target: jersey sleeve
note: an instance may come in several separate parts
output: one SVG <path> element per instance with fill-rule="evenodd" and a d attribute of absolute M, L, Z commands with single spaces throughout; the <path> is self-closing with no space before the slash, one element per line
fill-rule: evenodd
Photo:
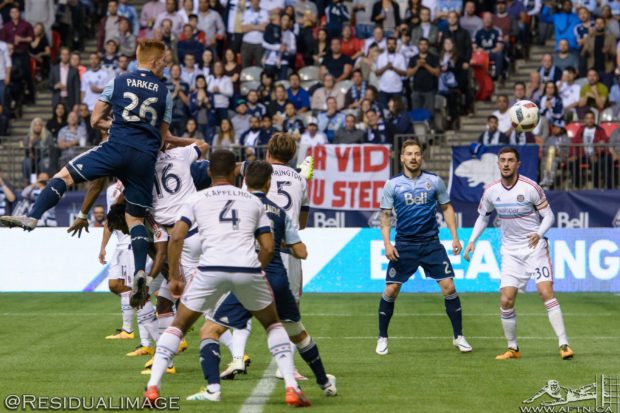
<path fill-rule="evenodd" d="M 111 101 L 114 89 L 114 79 L 111 79 L 106 85 L 103 90 L 98 99 L 98 100 L 106 103 L 111 104 Z"/>
<path fill-rule="evenodd" d="M 544 206 L 547 201 L 546 197 L 543 190 L 538 184 L 534 183 L 531 187 L 530 194 L 530 199 L 532 203 L 536 210 L 540 210 Z"/>
<path fill-rule="evenodd" d="M 306 181 L 302 181 L 302 192 L 301 207 L 301 211 L 307 212 L 310 208 L 310 204 L 308 196 L 308 190 Z"/>
<path fill-rule="evenodd" d="M 285 221 L 285 229 L 284 240 L 287 245 L 291 245 L 296 244 L 302 242 L 297 228 L 293 223 L 288 214 L 284 213 Z"/>
<path fill-rule="evenodd" d="M 437 177 L 437 199 L 438 203 L 442 205 L 446 204 L 450 202 L 450 198 L 445 184 L 443 180 L 439 177 Z"/>
<path fill-rule="evenodd" d="M 255 238 L 264 233 L 271 232 L 271 221 L 268 217 L 265 209 L 262 204 L 257 204 L 257 215 L 258 213 L 257 226 L 254 234 Z"/>
<path fill-rule="evenodd" d="M 489 189 L 487 188 L 484 192 L 481 199 L 478 207 L 478 211 L 479 215 L 483 215 L 485 216 L 489 215 L 493 212 L 494 208 L 494 207 L 490 199 Z"/>
<path fill-rule="evenodd" d="M 381 198 L 380 205 L 381 209 L 391 210 L 394 205 L 394 185 L 392 180 L 388 180 L 385 185 L 383 189 L 383 193 Z"/>
<path fill-rule="evenodd" d="M 195 216 L 194 212 L 193 203 L 189 202 L 185 202 L 182 206 L 179 212 L 179 217 L 177 221 L 182 221 L 187 224 L 189 228 L 192 228 L 195 222 Z"/>
<path fill-rule="evenodd" d="M 163 122 L 170 124 L 172 120 L 173 100 L 172 95 L 168 89 L 168 91 L 166 97 L 166 104 L 164 113 Z"/>
<path fill-rule="evenodd" d="M 199 159 L 201 155 L 201 154 L 200 150 L 196 144 L 193 144 L 186 147 L 185 148 L 185 158 L 188 163 L 192 163 Z"/>

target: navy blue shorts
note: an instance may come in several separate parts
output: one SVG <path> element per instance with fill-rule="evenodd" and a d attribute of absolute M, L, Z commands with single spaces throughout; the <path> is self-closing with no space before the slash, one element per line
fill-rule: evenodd
<path fill-rule="evenodd" d="M 229 293 L 222 303 L 217 307 L 214 314 L 210 317 L 214 322 L 227 328 L 242 329 L 246 327 L 247 322 L 251 319 L 252 315 L 249 311 L 244 308 L 233 293 Z"/>
<path fill-rule="evenodd" d="M 147 209 L 151 208 L 152 202 L 156 158 L 152 155 L 127 146 L 106 142 L 74 158 L 66 165 L 75 183 L 79 183 L 103 177 L 117 177 L 124 185 L 124 193 L 127 204 L 127 211 L 131 216 L 144 217 Z"/>
<path fill-rule="evenodd" d="M 395 246 L 399 255 L 398 261 L 390 261 L 386 275 L 386 283 L 390 284 L 394 283 L 403 284 L 416 272 L 420 265 L 424 270 L 426 277 L 438 280 L 455 277 L 451 264 L 444 246 L 438 241 L 430 241 L 432 242 L 422 244 L 416 243 L 399 243 L 397 242 Z"/>

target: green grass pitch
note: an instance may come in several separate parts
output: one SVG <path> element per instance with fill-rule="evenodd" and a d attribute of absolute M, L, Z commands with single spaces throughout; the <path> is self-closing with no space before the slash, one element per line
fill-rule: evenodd
<path fill-rule="evenodd" d="M 497 362 L 493 357 L 506 348 L 499 319 L 499 294 L 461 294 L 465 334 L 474 350 L 471 354 L 460 354 L 451 344 L 451 328 L 444 311 L 443 299 L 437 294 L 404 294 L 399 297 L 390 330 L 390 354 L 382 357 L 375 354 L 378 294 L 307 294 L 302 299 L 302 315 L 304 323 L 318 344 L 327 370 L 338 377 L 339 396 L 326 399 L 312 380 L 301 384 L 313 404 L 312 410 L 322 412 L 518 412 L 522 401 L 532 395 L 550 379 L 557 379 L 562 386 L 577 388 L 590 383 L 600 374 L 620 375 L 620 296 L 613 294 L 580 294 L 558 294 L 570 340 L 576 355 L 572 361 L 562 361 L 543 305 L 535 294 L 522 294 L 517 301 L 518 330 L 523 359 Z M 139 396 L 143 391 L 148 377 L 138 374 L 147 358 L 126 357 L 139 340 L 103 340 L 121 325 L 119 299 L 111 294 L 71 294 L 0 294 L 0 358 L 3 372 L 0 376 L 0 399 L 9 394 L 35 394 L 39 396 Z M 247 375 L 223 383 L 222 403 L 186 402 L 185 397 L 199 390 L 203 380 L 198 361 L 197 328 L 187 336 L 190 348 L 176 358 L 177 374 L 165 376 L 161 396 L 180 396 L 182 412 L 237 412 L 254 389 L 270 361 L 262 328 L 255 322 L 248 349 L 253 361 Z M 283 387 L 279 381 L 265 407 L 264 412 L 291 411 L 283 402 Z M 296 364 L 302 374 L 311 376 L 309 369 L 297 355 Z M 223 365 L 229 361 L 229 352 L 223 348 Z"/>

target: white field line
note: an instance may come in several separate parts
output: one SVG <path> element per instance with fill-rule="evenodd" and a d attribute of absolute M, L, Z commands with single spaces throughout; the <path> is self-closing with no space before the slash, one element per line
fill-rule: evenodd
<path fill-rule="evenodd" d="M 272 359 L 250 396 L 245 400 L 239 412 L 240 413 L 262 413 L 266 404 L 270 398 L 277 384 L 278 380 L 275 378 L 276 362 Z"/>
<path fill-rule="evenodd" d="M 36 316 L 40 316 L 43 314 L 47 317 L 82 317 L 105 316 L 119 316 L 121 312 L 103 312 L 99 313 L 87 312 L 88 313 L 76 311 L 77 312 L 1 312 L 0 316 L 6 317 L 19 316 L 29 317 Z M 302 317 L 376 317 L 377 313 L 302 313 Z M 617 313 L 562 313 L 566 317 L 606 317 L 617 316 Z M 409 313 L 395 312 L 395 315 L 402 316 L 427 317 L 445 317 L 447 313 Z M 495 313 L 468 313 L 465 311 L 462 316 L 469 317 L 499 317 L 499 311 Z M 517 311 L 517 317 L 547 317 L 547 313 L 541 307 L 541 312 L 537 313 L 520 313 Z"/>
<path fill-rule="evenodd" d="M 376 340 L 377 336 L 340 336 L 336 337 L 330 336 L 321 336 L 317 337 L 313 336 L 313 339 L 318 340 Z M 389 340 L 448 340 L 452 337 L 444 336 L 390 336 Z M 592 336 L 572 337 L 571 335 L 570 340 L 619 340 L 620 336 Z M 518 336 L 519 340 L 557 340 L 557 337 L 549 336 Z M 500 336 L 467 336 L 468 339 L 475 340 L 504 340 L 504 338 Z"/>

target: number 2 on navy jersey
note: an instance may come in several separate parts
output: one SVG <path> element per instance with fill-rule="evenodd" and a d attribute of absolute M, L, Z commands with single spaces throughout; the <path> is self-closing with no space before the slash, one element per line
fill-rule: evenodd
<path fill-rule="evenodd" d="M 157 112 L 151 105 L 152 105 L 158 102 L 158 97 L 151 97 L 144 100 L 141 105 L 140 104 L 139 97 L 135 94 L 131 92 L 124 92 L 123 98 L 132 101 L 123 109 L 122 118 L 127 122 L 137 122 L 142 121 L 147 122 L 154 126 L 156 125 L 158 117 Z M 130 111 L 134 110 L 139 104 L 139 116 L 131 115 Z M 151 115 L 150 123 L 146 118 L 147 113 Z"/>
<path fill-rule="evenodd" d="M 171 163 L 164 167 L 160 178 L 155 173 L 154 185 L 156 193 L 158 198 L 163 198 L 162 189 L 169 194 L 172 195 L 176 194 L 181 188 L 181 180 L 178 175 L 169 172 L 173 165 Z"/>
<path fill-rule="evenodd" d="M 219 216 L 219 221 L 224 223 L 231 222 L 234 230 L 237 230 L 239 227 L 239 222 L 238 213 L 237 209 L 231 209 L 235 201 L 229 200 L 224 207 Z"/>
<path fill-rule="evenodd" d="M 290 194 L 284 189 L 284 187 L 292 185 L 291 182 L 285 181 L 277 181 L 277 193 L 286 197 L 287 201 L 286 205 L 282 207 L 284 208 L 283 209 L 287 210 L 291 208 L 292 202 L 292 198 Z"/>

